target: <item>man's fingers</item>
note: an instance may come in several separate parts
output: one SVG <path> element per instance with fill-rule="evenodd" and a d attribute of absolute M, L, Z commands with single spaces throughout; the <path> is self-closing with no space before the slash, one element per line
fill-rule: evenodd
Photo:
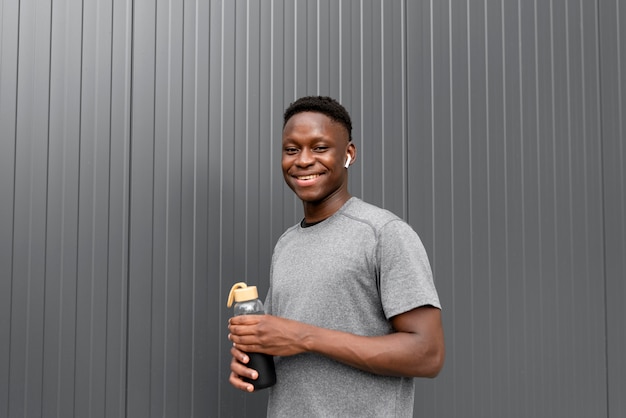
<path fill-rule="evenodd" d="M 233 346 L 230 351 L 233 358 L 238 360 L 240 363 L 247 364 L 249 361 L 249 356 L 244 352 Z"/>
<path fill-rule="evenodd" d="M 255 381 L 258 377 L 258 373 L 257 371 L 246 366 L 249 361 L 249 356 L 245 353 L 232 346 L 231 351 L 232 358 L 230 367 L 231 371 L 229 381 L 234 387 L 247 392 L 251 392 L 254 391 L 254 386 L 250 383 L 243 380 L 243 378 Z"/>
<path fill-rule="evenodd" d="M 251 384 L 244 381 L 237 375 L 233 372 L 232 371 L 229 378 L 229 383 L 230 381 L 231 385 L 238 389 L 248 392 L 253 392 L 255 387 Z"/>

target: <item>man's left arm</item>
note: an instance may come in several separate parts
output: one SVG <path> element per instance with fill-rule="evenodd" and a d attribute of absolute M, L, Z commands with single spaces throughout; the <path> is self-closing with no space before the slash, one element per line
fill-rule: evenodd
<path fill-rule="evenodd" d="M 242 316 L 231 318 L 229 326 L 230 332 L 229 337 L 234 344 L 235 351 L 260 352 L 280 356 L 288 356 L 306 352 L 314 352 L 368 372 L 383 375 L 414 377 L 435 377 L 442 368 L 445 355 L 445 348 L 440 309 L 430 306 L 423 306 L 395 316 L 390 319 L 395 332 L 381 336 L 363 336 L 314 326 L 283 318 L 267 315 Z"/>

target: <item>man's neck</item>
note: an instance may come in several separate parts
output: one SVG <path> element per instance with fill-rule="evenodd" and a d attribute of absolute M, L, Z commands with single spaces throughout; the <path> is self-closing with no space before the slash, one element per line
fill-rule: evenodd
<path fill-rule="evenodd" d="M 303 202 L 304 212 L 304 219 L 307 224 L 317 223 L 326 219 L 333 215 L 336 212 L 352 197 L 346 190 L 345 192 L 336 194 L 321 202 L 316 203 L 310 202 Z"/>

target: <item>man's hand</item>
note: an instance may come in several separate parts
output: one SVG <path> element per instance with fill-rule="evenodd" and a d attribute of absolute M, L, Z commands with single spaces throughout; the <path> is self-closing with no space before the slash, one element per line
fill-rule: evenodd
<path fill-rule="evenodd" d="M 231 373 L 229 379 L 230 384 L 238 389 L 249 392 L 254 391 L 253 383 L 245 382 L 244 378 L 254 381 L 258 378 L 258 372 L 246 366 L 250 360 L 246 352 L 255 352 L 273 355 L 287 356 L 297 354 L 305 350 L 301 347 L 302 329 L 307 328 L 304 324 L 278 317 L 267 315 L 242 315 L 234 317 L 229 320 L 229 340 L 233 342 L 231 350 Z"/>
<path fill-rule="evenodd" d="M 231 361 L 231 373 L 229 379 L 230 384 L 238 389 L 249 392 L 254 392 L 254 385 L 243 380 L 244 377 L 251 380 L 256 380 L 258 377 L 258 372 L 250 368 L 246 367 L 246 365 L 249 361 L 249 357 L 243 352 L 232 346 L 231 351 L 232 358 Z"/>
<path fill-rule="evenodd" d="M 308 325 L 295 321 L 270 315 L 243 315 L 234 317 L 229 320 L 229 334 L 228 338 L 233 342 L 233 346 L 243 352 L 254 352 L 263 353 L 275 356 L 289 356 L 301 353 L 307 350 L 304 345 L 306 337 Z"/>

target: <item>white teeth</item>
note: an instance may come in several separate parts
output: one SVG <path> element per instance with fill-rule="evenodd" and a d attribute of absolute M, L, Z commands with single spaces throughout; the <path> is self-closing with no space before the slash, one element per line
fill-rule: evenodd
<path fill-rule="evenodd" d="M 310 180 L 318 177 L 320 175 L 314 174 L 313 175 L 301 176 L 297 176 L 298 180 Z"/>

